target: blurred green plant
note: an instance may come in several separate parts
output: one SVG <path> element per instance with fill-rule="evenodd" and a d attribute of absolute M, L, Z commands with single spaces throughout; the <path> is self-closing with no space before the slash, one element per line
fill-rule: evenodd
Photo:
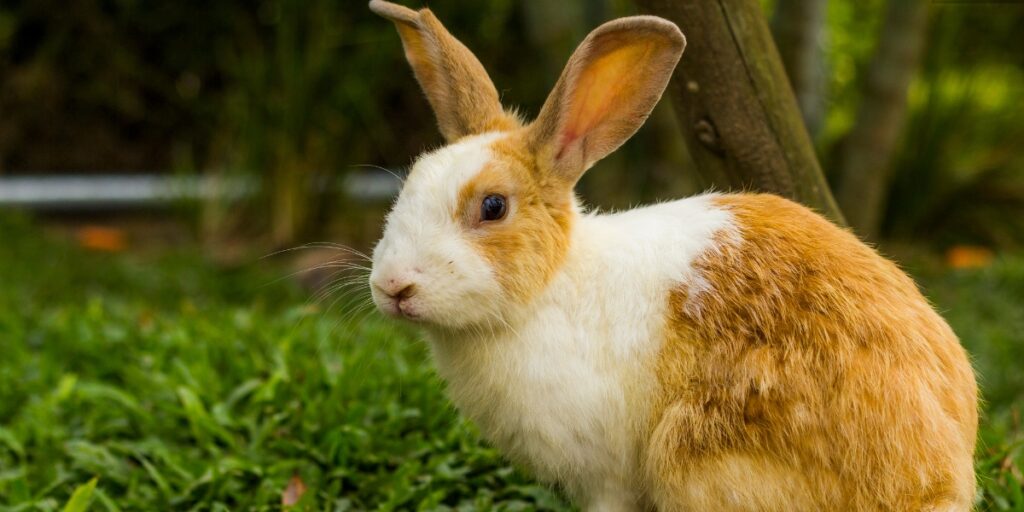
<path fill-rule="evenodd" d="M 1024 28 L 1024 6 L 1007 4 L 933 3 L 926 52 L 921 70 L 909 91 L 908 120 L 892 165 L 881 236 L 917 240 L 941 247 L 966 243 L 1011 249 L 1024 246 L 1024 153 L 1020 144 L 1024 137 L 1019 106 L 1024 100 L 1024 59 L 1005 44 Z M 872 37 L 880 25 L 884 1 L 864 2 L 829 2 L 824 66 L 829 69 L 828 110 L 825 126 L 817 142 L 826 170 L 834 168 L 839 143 L 852 128 L 860 97 L 860 83 L 875 43 Z"/>
<path fill-rule="evenodd" d="M 1005 55 L 1001 45 L 987 46 L 1000 39 L 979 37 L 975 30 L 983 23 L 991 32 L 1007 36 L 1024 26 L 1024 18 L 1000 17 L 1001 9 L 989 7 L 977 10 L 941 9 L 936 12 L 932 48 L 921 76 L 910 90 L 911 114 L 902 149 L 897 157 L 884 228 L 888 236 L 918 239 L 942 246 L 967 243 L 1012 249 L 1024 246 L 1024 120 L 1020 107 L 1024 102 L 1024 58 Z"/>
<path fill-rule="evenodd" d="M 884 6 L 884 0 L 870 0 L 861 2 L 826 2 L 826 28 L 823 44 L 824 61 L 820 64 L 826 68 L 826 116 L 816 141 L 820 154 L 824 154 L 823 165 L 830 161 L 828 153 L 841 138 L 853 128 L 859 99 L 860 80 L 868 63 L 876 43 L 871 35 L 878 34 L 881 25 Z"/>
<path fill-rule="evenodd" d="M 300 2 L 284 0 L 263 3 L 258 10 L 258 23 L 240 23 L 236 30 L 242 37 L 235 37 L 223 52 L 222 61 L 234 87 L 227 92 L 218 131 L 224 168 L 234 172 L 254 173 L 263 177 L 265 197 L 247 210 L 235 211 L 236 220 L 261 220 L 257 227 L 269 230 L 272 243 L 278 246 L 290 243 L 309 229 L 312 218 L 318 216 L 321 197 L 313 186 L 338 171 L 329 167 L 337 162 L 350 130 L 348 126 L 338 122 L 341 87 L 332 80 L 336 75 L 330 71 L 337 65 L 347 32 L 338 2 Z M 219 231 L 223 226 L 206 226 L 207 231 Z M 225 215 L 207 216 L 218 220 Z"/>
<path fill-rule="evenodd" d="M 306 298 L 278 267 L 222 270 L 205 263 L 193 247 L 147 257 L 88 252 L 44 237 L 27 221 L 0 217 L 0 339 L 0 511 L 59 510 L 62 504 L 79 511 L 94 480 L 92 510 L 278 510 L 289 482 L 298 477 L 307 491 L 293 509 L 378 510 L 569 510 L 552 491 L 529 480 L 480 442 L 473 427 L 455 415 L 426 359 L 426 348 L 410 331 L 358 313 L 363 303 L 334 293 L 319 304 Z"/>
<path fill-rule="evenodd" d="M 65 2 L 53 0 L 13 0 L 0 3 L 0 156 L 0 171 L 130 171 L 167 169 L 177 153 L 205 154 L 217 106 L 208 99 L 218 97 L 223 81 L 213 50 L 238 10 L 226 2 L 141 2 L 132 0 Z"/>

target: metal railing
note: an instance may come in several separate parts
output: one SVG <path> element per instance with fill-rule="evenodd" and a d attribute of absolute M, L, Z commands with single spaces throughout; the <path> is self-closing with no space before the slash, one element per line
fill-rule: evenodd
<path fill-rule="evenodd" d="M 225 199 L 229 200 L 240 199 L 258 194 L 261 184 L 259 180 L 245 177 L 199 176 L 181 176 L 153 174 L 118 175 L 110 174 L 90 175 L 0 175 L 0 207 L 11 207 L 40 210 L 78 210 L 150 207 L 166 207 L 180 202 Z M 401 184 L 395 176 L 385 171 L 351 172 L 336 180 L 331 180 L 310 189 L 310 193 L 341 193 L 359 200 L 372 201 L 389 199 L 399 192 Z"/>

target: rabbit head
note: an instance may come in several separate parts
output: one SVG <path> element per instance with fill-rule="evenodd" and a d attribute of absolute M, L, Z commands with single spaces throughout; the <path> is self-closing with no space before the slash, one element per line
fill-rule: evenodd
<path fill-rule="evenodd" d="M 383 236 L 374 251 L 370 281 L 373 299 L 383 312 L 440 327 L 463 328 L 502 320 L 507 312 L 526 305 L 545 287 L 564 261 L 572 242 L 573 221 L 579 214 L 572 188 L 585 170 L 625 142 L 642 124 L 662 94 L 686 42 L 676 25 L 655 16 L 637 16 L 611 21 L 594 30 L 575 51 L 536 120 L 527 124 L 503 108 L 496 89 L 479 61 L 426 9 L 416 11 L 381 0 L 372 0 L 370 8 L 396 25 L 408 60 L 432 108 L 448 145 L 418 157 L 388 218 Z"/>

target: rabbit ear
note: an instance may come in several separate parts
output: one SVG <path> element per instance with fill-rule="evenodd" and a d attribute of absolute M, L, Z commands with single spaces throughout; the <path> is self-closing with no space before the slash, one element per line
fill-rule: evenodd
<path fill-rule="evenodd" d="M 483 67 L 470 50 L 451 35 L 428 8 L 417 11 L 382 0 L 372 0 L 368 5 L 373 12 L 395 23 L 402 41 L 406 56 L 436 115 L 441 133 L 449 143 L 465 136 L 498 130 L 508 130 L 518 126 L 518 121 L 503 111 L 496 89 Z"/>
<path fill-rule="evenodd" d="M 641 126 L 661 96 L 685 46 L 685 38 L 676 25 L 664 19 L 652 16 L 634 16 L 611 21 L 592 31 L 573 54 L 536 120 L 529 128 L 529 141 L 543 166 L 573 184 L 592 165 L 619 147 Z"/>

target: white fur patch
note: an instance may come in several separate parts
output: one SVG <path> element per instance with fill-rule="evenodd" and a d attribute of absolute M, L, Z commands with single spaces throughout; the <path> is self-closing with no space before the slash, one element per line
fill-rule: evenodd
<path fill-rule="evenodd" d="M 424 320 L 454 327 L 472 324 L 493 315 L 492 298 L 500 293 L 500 288 L 487 261 L 466 240 L 454 213 L 459 192 L 466 183 L 476 176 L 492 157 L 489 145 L 502 135 L 496 133 L 475 136 L 424 155 L 414 164 L 401 193 L 388 217 L 384 234 L 374 250 L 371 284 L 393 279 L 415 284 L 418 291 L 409 301 L 409 308 L 417 312 Z M 380 304 L 382 298 L 377 286 L 371 286 L 372 297 Z"/>
<path fill-rule="evenodd" d="M 530 468 L 542 479 L 559 482 L 585 507 L 627 503 L 641 498 L 637 452 L 643 440 L 639 436 L 657 391 L 654 368 L 668 315 L 667 302 L 670 290 L 687 285 L 695 297 L 707 292 L 707 283 L 694 273 L 692 265 L 697 256 L 715 248 L 716 234 L 737 232 L 730 214 L 714 205 L 711 194 L 608 215 L 582 215 L 576 223 L 566 261 L 546 290 L 530 304 L 504 313 L 510 325 L 507 330 L 468 334 L 435 333 L 432 345 L 440 375 L 448 382 L 450 395 L 460 410 L 478 424 L 485 436 L 516 461 Z"/>

